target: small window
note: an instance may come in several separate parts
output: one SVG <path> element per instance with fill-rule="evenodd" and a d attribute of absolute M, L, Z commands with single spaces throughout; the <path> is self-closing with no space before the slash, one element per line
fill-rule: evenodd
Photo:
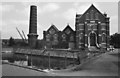
<path fill-rule="evenodd" d="M 106 30 L 106 26 L 104 25 L 103 24 L 101 30 Z"/>
<path fill-rule="evenodd" d="M 62 36 L 62 41 L 66 41 L 66 35 L 64 33 Z"/>

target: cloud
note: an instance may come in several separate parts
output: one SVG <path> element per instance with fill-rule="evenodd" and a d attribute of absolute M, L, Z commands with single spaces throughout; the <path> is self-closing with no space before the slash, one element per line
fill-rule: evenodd
<path fill-rule="evenodd" d="M 14 9 L 14 5 L 0 5 L 0 12 L 5 12 L 10 11 Z"/>
<path fill-rule="evenodd" d="M 63 13 L 63 17 L 67 19 L 68 20 L 75 20 L 75 17 L 76 13 L 82 14 L 88 9 L 89 5 L 81 5 L 80 7 L 79 3 L 75 3 L 73 4 L 74 8 L 71 8 L 66 11 Z"/>
<path fill-rule="evenodd" d="M 77 9 L 77 13 L 82 14 L 91 6 L 87 4 L 85 5 L 79 6 Z"/>
<path fill-rule="evenodd" d="M 90 3 L 87 3 L 83 5 L 76 4 L 76 7 L 77 13 L 83 14 L 91 5 Z M 93 3 L 94 6 L 100 10 L 99 5 L 97 3 Z"/>
<path fill-rule="evenodd" d="M 73 6 L 74 7 L 69 9 L 63 13 L 63 17 L 67 19 L 68 20 L 74 20 L 75 18 L 76 12 L 78 14 L 82 14 L 92 5 L 89 3 L 87 3 L 83 5 L 80 5 L 80 3 L 74 3 Z M 93 3 L 95 6 L 96 7 L 98 8 L 100 6 L 96 3 Z"/>
<path fill-rule="evenodd" d="M 116 15 L 112 16 L 111 15 L 111 20 L 114 21 L 115 19 L 115 22 L 118 18 L 118 16 Z"/>
<path fill-rule="evenodd" d="M 37 7 L 37 14 L 38 16 L 42 14 L 48 13 L 49 12 L 53 12 L 59 9 L 60 8 L 59 5 L 58 5 L 55 3 L 49 3 L 42 5 L 39 3 L 32 3 L 34 2 L 30 3 L 29 2 L 27 3 L 23 3 L 24 9 L 20 10 L 16 10 L 17 13 L 22 14 L 27 18 L 29 16 L 30 12 L 30 6 L 32 5 L 36 5 Z"/>
<path fill-rule="evenodd" d="M 44 5 L 42 9 L 43 12 L 51 12 L 59 9 L 60 7 L 55 3 L 49 3 L 45 5 Z"/>
<path fill-rule="evenodd" d="M 73 8 L 70 9 L 63 13 L 63 17 L 68 20 L 74 20 L 76 12 L 77 11 Z"/>
<path fill-rule="evenodd" d="M 118 16 L 116 15 L 114 15 L 110 17 L 110 32 L 111 30 L 110 34 L 114 34 L 114 33 L 118 32 Z"/>
<path fill-rule="evenodd" d="M 29 21 L 27 20 L 23 20 L 19 21 L 15 20 L 9 20 L 7 21 L 1 21 L 3 22 L 2 26 L 2 30 L 7 31 L 8 31 L 8 29 L 12 30 L 14 28 L 15 29 L 17 27 L 22 28 L 24 31 L 24 28 L 28 27 Z"/>
<path fill-rule="evenodd" d="M 2 21 L 2 22 L 6 23 L 2 25 L 2 38 L 6 38 L 12 36 L 17 38 L 21 38 L 19 35 L 19 34 L 16 29 L 16 26 L 20 31 L 22 33 L 21 31 L 23 30 L 27 36 L 28 32 L 28 28 L 29 22 L 28 20 L 18 20 L 20 21 L 16 20 L 9 20 L 7 21 Z"/>

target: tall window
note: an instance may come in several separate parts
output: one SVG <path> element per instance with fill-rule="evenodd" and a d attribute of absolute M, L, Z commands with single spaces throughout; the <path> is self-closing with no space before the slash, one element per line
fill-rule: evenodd
<path fill-rule="evenodd" d="M 72 34 L 70 37 L 70 41 L 74 41 L 74 36 Z"/>
<path fill-rule="evenodd" d="M 88 30 L 91 30 L 91 25 L 88 25 Z"/>
<path fill-rule="evenodd" d="M 106 42 L 106 34 L 104 32 L 102 35 L 102 42 L 106 43 L 104 42 Z"/>
<path fill-rule="evenodd" d="M 79 36 L 79 42 L 82 42 L 83 38 L 83 33 L 80 33 Z"/>
<path fill-rule="evenodd" d="M 95 15 L 95 19 L 99 20 L 97 19 L 99 19 L 99 14 L 97 12 Z"/>
<path fill-rule="evenodd" d="M 94 11 L 92 9 L 90 12 L 90 17 L 92 21 L 94 18 Z"/>
<path fill-rule="evenodd" d="M 59 41 L 58 40 L 58 35 L 56 34 L 55 33 L 53 37 L 55 42 Z"/>
<path fill-rule="evenodd" d="M 66 35 L 64 33 L 62 36 L 62 41 L 66 41 Z"/>
<path fill-rule="evenodd" d="M 89 13 L 87 13 L 86 16 L 86 20 L 90 19 L 89 18 Z"/>
<path fill-rule="evenodd" d="M 46 41 L 50 41 L 50 34 L 47 34 L 46 37 Z"/>
<path fill-rule="evenodd" d="M 93 25 L 93 30 L 97 30 L 97 25 Z"/>

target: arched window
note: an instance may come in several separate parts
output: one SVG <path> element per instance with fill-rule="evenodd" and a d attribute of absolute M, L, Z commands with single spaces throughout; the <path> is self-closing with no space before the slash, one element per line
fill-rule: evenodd
<path fill-rule="evenodd" d="M 86 20 L 90 19 L 89 18 L 89 13 L 87 13 L 86 16 Z"/>
<path fill-rule="evenodd" d="M 47 34 L 46 37 L 46 41 L 50 41 L 50 34 Z"/>
<path fill-rule="evenodd" d="M 58 35 L 56 34 L 54 34 L 53 39 L 54 37 L 54 41 L 58 41 Z"/>
<path fill-rule="evenodd" d="M 55 30 L 54 29 L 50 29 L 49 32 L 50 34 L 54 34 L 55 32 Z"/>
<path fill-rule="evenodd" d="M 106 34 L 104 32 L 102 35 L 102 42 L 106 43 L 104 42 L 106 42 Z"/>
<path fill-rule="evenodd" d="M 97 19 L 99 19 L 99 14 L 97 12 L 95 15 L 95 19 L 99 20 Z"/>
<path fill-rule="evenodd" d="M 74 41 L 74 36 L 72 34 L 70 37 L 70 41 Z"/>
<path fill-rule="evenodd" d="M 92 21 L 94 18 L 94 11 L 92 9 L 90 12 L 90 17 Z"/>
<path fill-rule="evenodd" d="M 79 36 L 79 42 L 82 42 L 83 38 L 83 33 L 80 33 Z"/>
<path fill-rule="evenodd" d="M 90 46 L 96 46 L 96 35 L 92 30 L 92 33 L 90 33 Z"/>
<path fill-rule="evenodd" d="M 62 36 L 62 41 L 66 41 L 66 35 L 64 33 Z"/>
<path fill-rule="evenodd" d="M 91 25 L 88 25 L 88 30 L 91 30 Z"/>

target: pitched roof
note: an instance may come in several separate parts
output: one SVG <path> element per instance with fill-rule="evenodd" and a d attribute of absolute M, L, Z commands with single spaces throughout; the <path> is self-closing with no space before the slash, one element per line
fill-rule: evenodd
<path fill-rule="evenodd" d="M 56 26 L 52 24 L 48 30 L 46 31 L 48 31 L 52 28 L 56 30 L 57 31 L 59 31 Z"/>
<path fill-rule="evenodd" d="M 80 18 L 88 11 L 92 8 L 93 8 L 99 12 L 103 17 L 105 17 L 96 7 L 92 4 L 82 15 L 80 14 L 81 15 Z M 78 15 L 78 14 L 77 13 L 77 15 Z"/>
<path fill-rule="evenodd" d="M 71 29 L 69 30 L 74 31 L 70 26 L 68 23 L 67 26 L 62 30 L 65 31 L 67 29 Z"/>

